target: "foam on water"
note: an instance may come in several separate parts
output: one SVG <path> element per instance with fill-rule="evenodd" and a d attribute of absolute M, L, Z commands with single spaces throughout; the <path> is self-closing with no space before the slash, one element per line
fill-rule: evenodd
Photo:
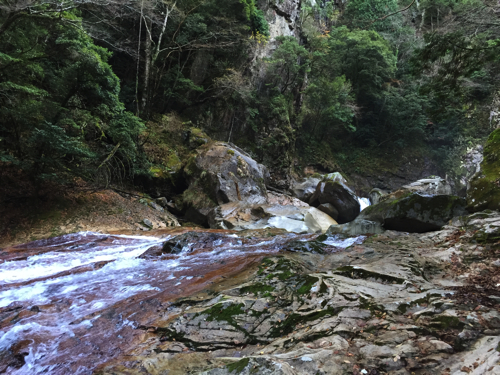
<path fill-rule="evenodd" d="M 343 238 L 339 236 L 335 235 L 337 236 L 328 237 L 325 241 L 323 241 L 325 244 L 341 248 L 346 248 L 355 244 L 361 244 L 366 238 L 366 236 L 360 236 L 347 238 Z"/>
<path fill-rule="evenodd" d="M 111 245 L 105 248 L 95 246 L 79 251 L 77 246 L 74 252 L 59 252 L 55 251 L 29 257 L 25 260 L 5 262 L 0 265 L 0 283 L 5 284 L 32 280 L 38 278 L 54 275 L 81 266 L 103 261 L 111 261 L 119 259 L 131 259 L 141 255 L 145 251 L 152 246 L 161 242 L 163 240 L 153 237 L 123 236 L 116 236 L 122 238 L 133 239 L 140 243 L 132 245 Z M 58 246 L 73 243 L 73 240 L 66 243 L 58 244 Z M 84 237 L 88 233 L 82 233 Z M 94 232 L 93 235 L 100 235 Z"/>

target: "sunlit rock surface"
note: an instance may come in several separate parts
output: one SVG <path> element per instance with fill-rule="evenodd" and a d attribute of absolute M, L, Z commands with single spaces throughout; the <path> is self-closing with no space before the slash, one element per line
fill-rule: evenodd
<path fill-rule="evenodd" d="M 433 195 L 452 195 L 452 188 L 450 184 L 445 180 L 437 176 L 433 176 L 425 179 L 421 179 L 409 184 L 402 187 L 402 189 L 413 192 L 419 192 L 424 194 Z"/>

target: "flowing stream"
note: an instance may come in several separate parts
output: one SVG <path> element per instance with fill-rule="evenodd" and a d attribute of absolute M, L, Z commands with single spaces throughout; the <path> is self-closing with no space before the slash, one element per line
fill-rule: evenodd
<path fill-rule="evenodd" d="M 149 325 L 159 326 L 170 318 L 168 305 L 178 297 L 191 295 L 227 278 L 236 277 L 266 255 L 281 251 L 285 244 L 293 240 L 308 240 L 316 236 L 288 234 L 267 238 L 242 238 L 228 231 L 200 231 L 205 237 L 186 245 L 179 254 L 162 254 L 161 245 L 173 235 L 158 233 L 157 237 L 145 236 L 111 235 L 83 232 L 0 250 L 0 370 L 10 374 L 68 374 L 91 374 L 96 366 L 140 344 Z M 341 240 L 330 238 L 324 243 L 334 251 L 349 246 L 360 239 Z"/>

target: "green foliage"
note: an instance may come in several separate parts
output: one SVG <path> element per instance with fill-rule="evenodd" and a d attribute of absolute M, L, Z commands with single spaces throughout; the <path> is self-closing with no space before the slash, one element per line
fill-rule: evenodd
<path fill-rule="evenodd" d="M 339 76 L 330 81 L 327 77 L 319 77 L 313 80 L 305 92 L 305 103 L 303 111 L 304 121 L 312 123 L 311 124 L 313 134 L 318 129 L 324 128 L 328 126 L 333 128 L 337 123 L 350 131 L 355 131 L 356 129 L 352 122 L 354 114 L 351 92 L 351 86 L 344 76 Z"/>
<path fill-rule="evenodd" d="M 377 19 L 394 12 L 398 10 L 398 2 L 395 0 L 349 0 L 346 4 L 343 16 L 354 28 L 370 28 L 377 31 L 386 31 L 394 28 L 394 23 L 398 21 L 401 16 L 399 15 L 390 17 L 382 20 Z"/>
<path fill-rule="evenodd" d="M 309 53 L 305 47 L 300 45 L 294 37 L 285 37 L 281 36 L 276 38 L 278 46 L 271 58 L 267 60 L 268 66 L 268 76 L 269 82 L 266 84 L 281 94 L 288 92 L 301 87 L 306 73 L 310 71 L 310 57 Z"/>
<path fill-rule="evenodd" d="M 250 26 L 253 34 L 254 35 L 260 34 L 266 36 L 264 37 L 269 37 L 269 26 L 265 18 L 265 16 L 262 10 L 258 9 L 255 0 L 239 0 L 244 6 L 244 11 L 247 18 L 250 22 Z"/>
<path fill-rule="evenodd" d="M 418 74 L 425 74 L 422 92 L 433 97 L 435 103 L 432 114 L 443 120 L 442 114 L 447 112 L 444 107 L 451 106 L 458 108 L 463 106 L 464 99 L 483 98 L 489 94 L 493 88 L 491 84 L 492 80 L 493 66 L 488 70 L 484 70 L 487 65 L 493 63 L 498 66 L 498 53 L 500 49 L 500 39 L 488 39 L 486 35 L 478 35 L 471 38 L 462 33 L 458 31 L 444 34 L 425 34 L 426 45 L 417 51 L 412 61 L 413 65 L 413 71 Z M 477 82 L 477 84 L 471 84 L 471 80 Z"/>
<path fill-rule="evenodd" d="M 134 139 L 142 129 L 142 125 L 138 119 L 126 112 L 119 98 L 119 81 L 108 62 L 110 52 L 95 45 L 90 37 L 79 28 L 79 24 L 73 14 L 67 13 L 58 17 L 25 15 L 5 30 L 0 42 L 0 140 L 0 151 L 2 158 L 29 172 L 35 178 L 59 177 L 90 174 L 92 162 L 104 156 L 109 144 L 121 144 L 120 152 L 133 162 L 137 155 Z"/>
<path fill-rule="evenodd" d="M 333 29 L 330 35 L 328 44 L 331 49 L 330 55 L 334 54 L 339 62 L 340 71 L 351 83 L 355 94 L 360 101 L 380 96 L 382 85 L 395 75 L 396 69 L 396 58 L 387 41 L 382 38 L 376 31 L 358 30 L 350 31 L 344 27 Z"/>
<path fill-rule="evenodd" d="M 375 124 L 374 128 L 367 127 L 364 131 L 373 130 L 368 134 L 361 134 L 358 136 L 363 137 L 375 143 L 376 147 L 380 147 L 388 144 L 399 148 L 421 144 L 425 138 L 425 132 L 427 125 L 427 120 L 426 111 L 428 106 L 428 102 L 426 97 L 419 94 L 417 86 L 411 85 L 404 85 L 401 87 L 390 87 L 382 93 L 380 113 Z"/>

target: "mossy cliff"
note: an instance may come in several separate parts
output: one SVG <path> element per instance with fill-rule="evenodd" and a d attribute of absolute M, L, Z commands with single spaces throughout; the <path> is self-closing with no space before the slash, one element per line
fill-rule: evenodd
<path fill-rule="evenodd" d="M 500 129 L 497 129 L 490 134 L 484 150 L 484 158 L 481 164 L 481 171 L 476 174 L 471 180 L 467 195 L 468 210 L 472 212 L 477 212 L 487 209 L 496 210 L 500 209 Z"/>

